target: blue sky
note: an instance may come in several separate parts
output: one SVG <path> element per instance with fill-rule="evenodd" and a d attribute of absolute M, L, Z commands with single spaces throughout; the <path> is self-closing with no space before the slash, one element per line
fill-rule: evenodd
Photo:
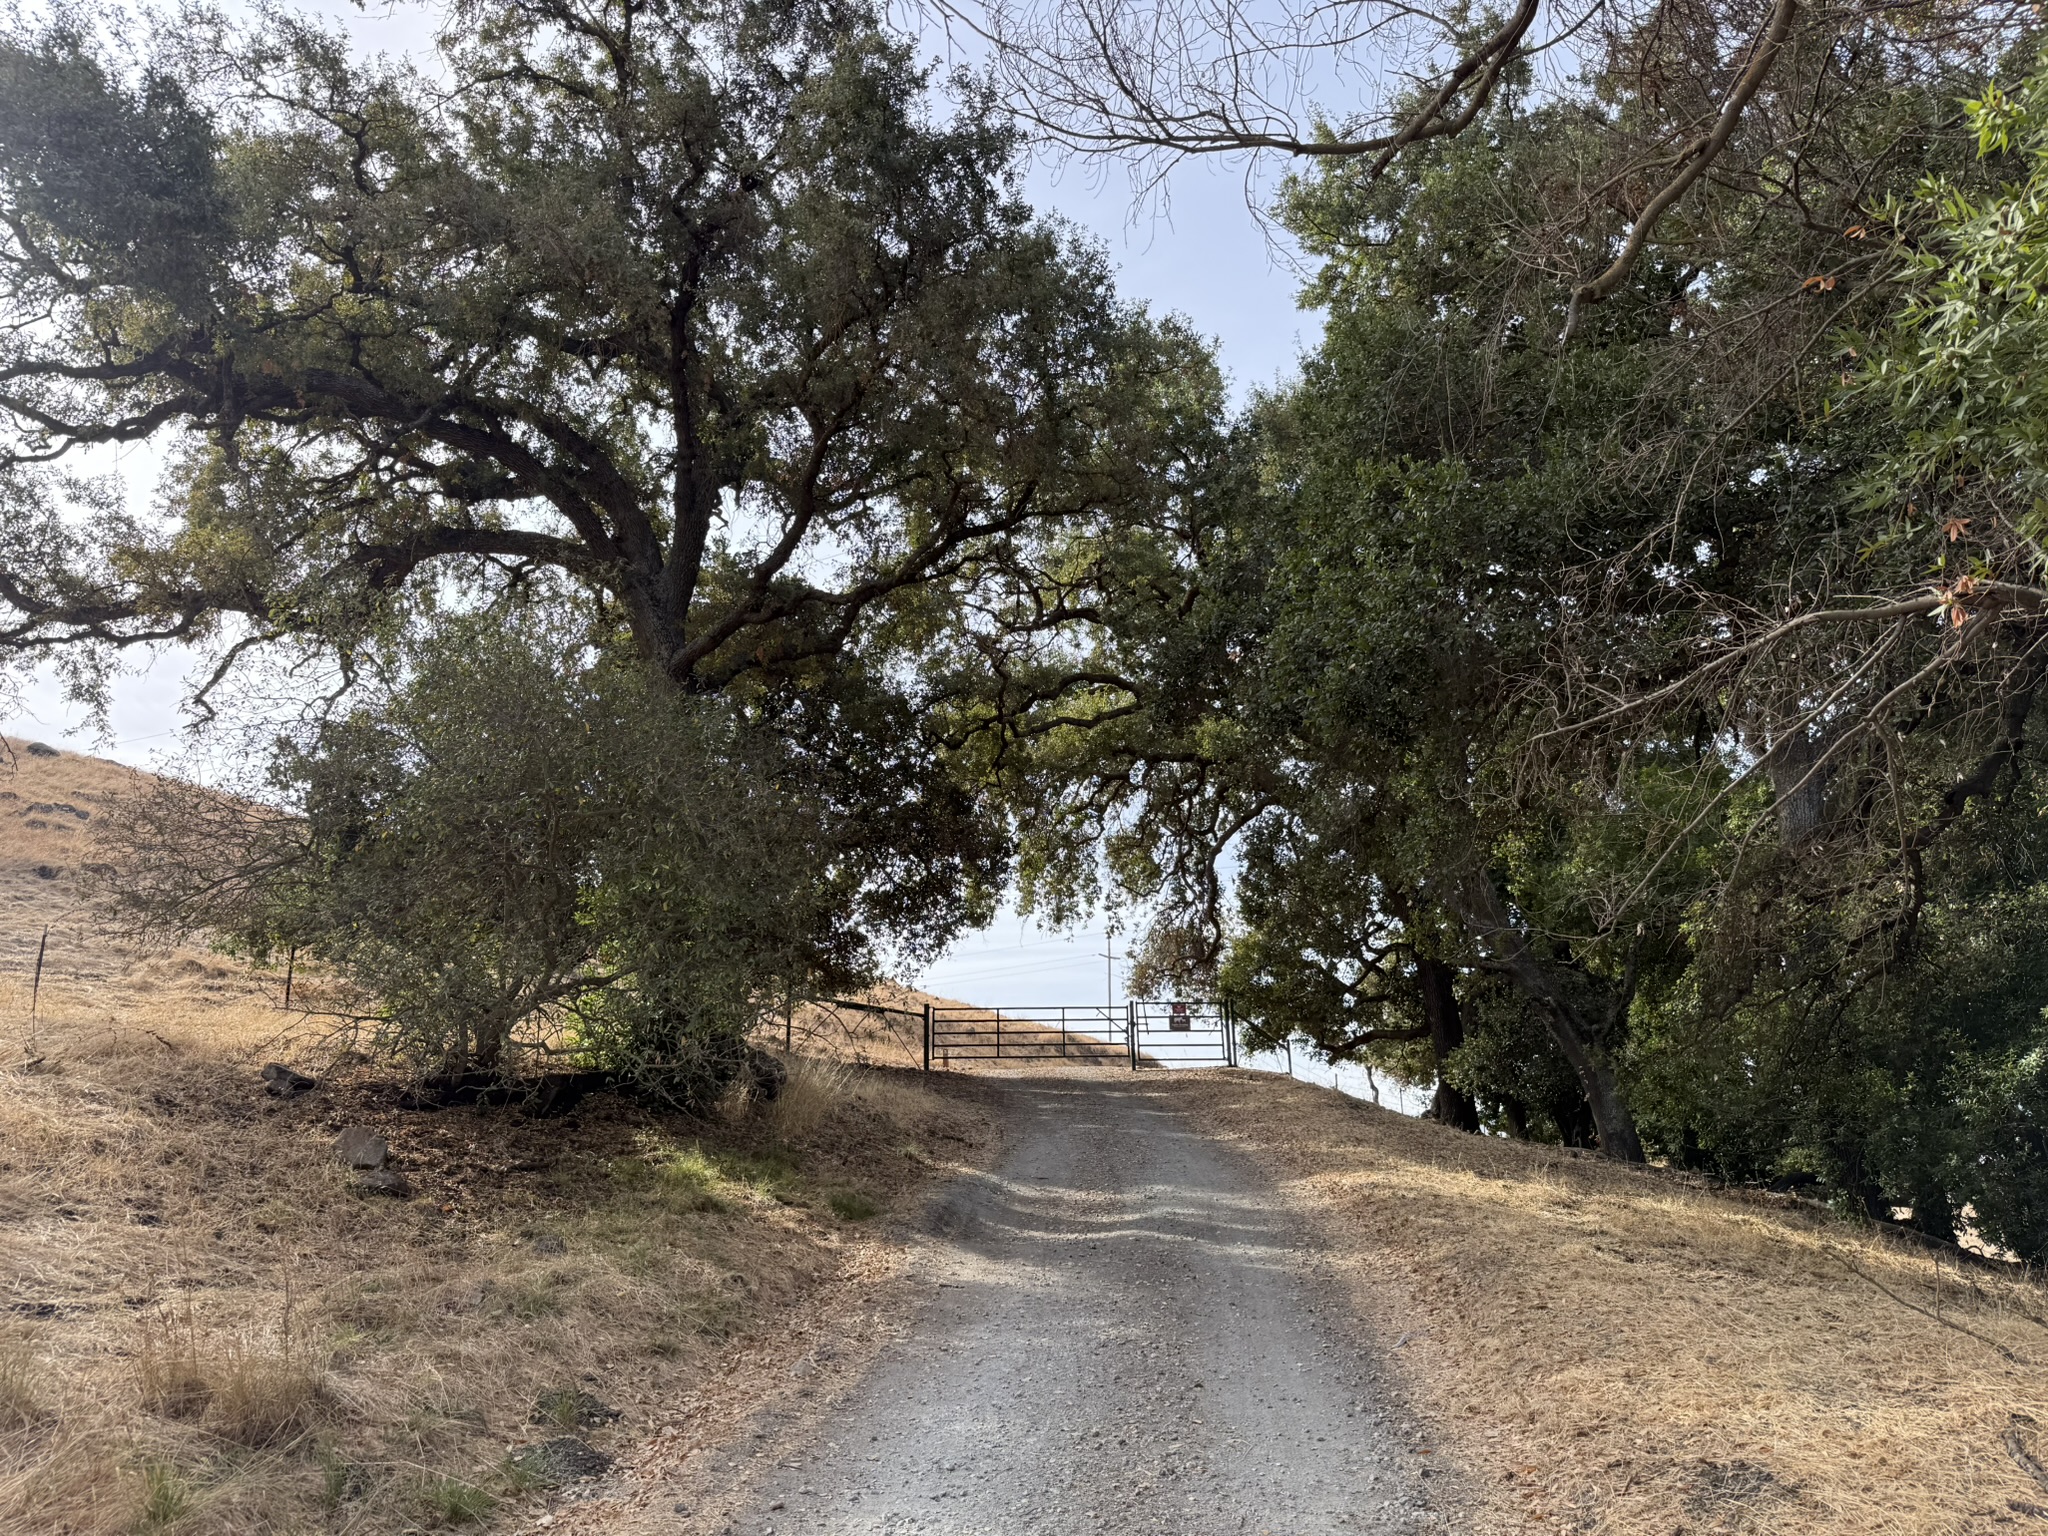
<path fill-rule="evenodd" d="M 1118 272 L 1120 291 L 1160 313 L 1177 312 L 1215 342 L 1238 399 L 1284 378 L 1319 333 L 1319 316 L 1296 307 L 1297 276 L 1247 205 L 1244 163 L 1232 158 L 1184 162 L 1166 179 L 1164 194 L 1138 204 L 1125 173 L 1115 164 L 1084 161 L 1034 164 L 1028 182 L 1033 202 L 1070 220 L 1100 239 Z M 1058 1005 L 1102 1002 L 1106 991 L 1103 928 L 1066 935 L 1046 934 L 1006 911 L 986 933 L 967 936 L 924 975 L 903 979 L 972 1002 Z M 122 678 L 114 691 L 111 742 L 80 733 L 80 719 L 47 681 L 30 685 L 20 712 L 0 719 L 6 734 L 50 740 L 145 767 L 158 765 L 176 749 L 186 657 L 172 652 L 144 672 Z M 366 53 L 420 51 L 431 42 L 428 14 L 416 6 L 361 11 L 331 2 L 312 7 L 343 22 Z"/>

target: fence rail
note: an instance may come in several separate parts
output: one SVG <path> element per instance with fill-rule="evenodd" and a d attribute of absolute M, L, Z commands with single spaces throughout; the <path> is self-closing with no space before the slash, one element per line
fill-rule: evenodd
<path fill-rule="evenodd" d="M 1153 1067 L 1237 1064 L 1235 1018 L 1223 1004 L 1168 1000 L 1130 1002 L 1119 1008 L 1103 1006 L 988 1008 L 928 1004 L 924 1010 L 924 1066 L 926 1071 L 958 1062 L 1067 1059 L 1100 1063 L 1125 1062 L 1132 1071 Z"/>

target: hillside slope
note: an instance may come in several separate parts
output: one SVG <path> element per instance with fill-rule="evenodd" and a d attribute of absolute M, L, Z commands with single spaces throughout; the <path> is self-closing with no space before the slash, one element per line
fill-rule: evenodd
<path fill-rule="evenodd" d="M 107 803 L 142 776 L 80 754 L 34 755 L 21 742 L 0 766 L 0 1530 L 11 1536 L 127 1536 L 134 1532 L 393 1531 L 532 1515 L 565 1495 L 507 1454 L 573 1434 L 630 1470 L 650 1445 L 726 1434 L 760 1379 L 779 1380 L 814 1331 L 880 1308 L 905 1252 L 899 1222 L 929 1184 L 988 1144 L 987 1120 L 972 1102 L 933 1094 L 910 1074 L 799 1057 L 791 1091 L 772 1107 L 734 1104 L 706 1123 L 599 1094 L 565 1118 L 532 1121 L 513 1109 L 416 1108 L 390 1069 L 356 1055 L 331 1021 L 302 1010 L 321 983 L 301 973 L 292 1011 L 282 1007 L 283 980 L 199 950 L 145 955 L 97 930 L 75 887 Z M 336 1135 L 351 1127 L 383 1137 L 404 1197 L 377 1192 L 334 1160 Z M 281 1060 L 318 1079 L 314 1089 L 284 1099 L 267 1094 L 258 1069 Z M 34 957 L 47 929 L 49 951 L 32 1022 Z M 579 1423 L 579 1392 L 604 1404 Z"/>
<path fill-rule="evenodd" d="M 2013 1448 L 2047 1462 L 2048 1297 L 2035 1274 L 1912 1243 L 1782 1197 L 1719 1191 L 1663 1170 L 1631 1168 L 1560 1149 L 1468 1136 L 1299 1083 L 1233 1072 L 1182 1079 L 1191 1115 L 1250 1154 L 1305 1213 L 1348 1271 L 1352 1300 L 1396 1351 L 1409 1393 L 1495 1504 L 1494 1529 L 1602 1534 L 1768 1532 L 1796 1536 L 1952 1536 L 2014 1527 L 2048 1528 L 2048 1487 L 2020 1467 Z"/>
<path fill-rule="evenodd" d="M 130 769 L 83 754 L 61 753 L 41 744 L 0 738 L 0 965 L 31 964 L 45 926 L 55 926 L 52 941 L 69 972 L 104 978 L 128 961 L 95 943 L 78 905 L 77 879 L 81 866 L 93 860 L 95 821 L 117 795 L 136 786 L 141 776 Z"/>

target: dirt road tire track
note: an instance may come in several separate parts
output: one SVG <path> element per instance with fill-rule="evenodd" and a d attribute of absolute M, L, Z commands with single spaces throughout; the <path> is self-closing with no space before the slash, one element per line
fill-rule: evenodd
<path fill-rule="evenodd" d="M 1313 1536 L 1441 1530 L 1456 1499 L 1449 1468 L 1429 1452 L 1390 1387 L 1377 1341 L 1361 1340 L 1335 1285 L 1320 1273 L 1313 1242 L 1258 1170 L 1186 1116 L 1171 1080 L 1078 1074 L 994 1083 L 1008 1149 L 995 1173 L 958 1182 L 932 1212 L 934 1291 L 909 1330 L 799 1443 L 785 1443 L 754 1472 L 735 1459 L 716 1469 L 735 1479 L 712 1524 L 679 1519 L 680 1529 L 750 1536 L 1051 1536 L 1100 1530 L 1143 1536 Z"/>

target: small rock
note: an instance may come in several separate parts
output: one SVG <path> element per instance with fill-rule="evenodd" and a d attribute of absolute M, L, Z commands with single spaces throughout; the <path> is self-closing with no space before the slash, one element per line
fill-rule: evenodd
<path fill-rule="evenodd" d="M 358 1169 L 381 1169 L 389 1157 L 388 1143 L 384 1137 L 365 1127 L 351 1126 L 341 1130 L 334 1144 L 334 1157 L 345 1166 Z"/>
<path fill-rule="evenodd" d="M 815 1364 L 807 1358 L 802 1358 L 793 1363 L 789 1370 L 790 1376 L 800 1378 L 814 1374 L 817 1368 Z"/>
<path fill-rule="evenodd" d="M 555 1256 L 566 1254 L 566 1243 L 560 1236 L 550 1233 L 537 1233 L 530 1238 L 530 1247 L 536 1254 Z"/>
<path fill-rule="evenodd" d="M 359 1192 L 384 1195 L 402 1199 L 411 1196 L 412 1187 L 403 1174 L 391 1169 L 372 1169 L 358 1173 L 351 1185 Z"/>
<path fill-rule="evenodd" d="M 576 1437 L 558 1437 L 515 1453 L 510 1459 L 513 1465 L 538 1481 L 553 1486 L 560 1486 L 580 1478 L 600 1475 L 613 1465 L 612 1458 Z"/>
<path fill-rule="evenodd" d="M 29 755 L 40 757 L 56 757 L 60 755 L 59 750 L 39 741 L 26 743 L 25 750 Z"/>
<path fill-rule="evenodd" d="M 309 1091 L 317 1086 L 317 1080 L 300 1073 L 281 1063 L 272 1062 L 264 1066 L 260 1074 L 268 1094 L 278 1097 L 290 1097 Z"/>
<path fill-rule="evenodd" d="M 529 1422 L 593 1427 L 618 1420 L 622 1413 L 583 1389 L 559 1388 L 542 1393 L 536 1401 Z"/>
<path fill-rule="evenodd" d="M 788 1069 L 778 1058 L 756 1046 L 749 1045 L 746 1050 L 743 1072 L 752 1097 L 761 1102 L 772 1102 L 780 1096 L 788 1081 Z"/>

